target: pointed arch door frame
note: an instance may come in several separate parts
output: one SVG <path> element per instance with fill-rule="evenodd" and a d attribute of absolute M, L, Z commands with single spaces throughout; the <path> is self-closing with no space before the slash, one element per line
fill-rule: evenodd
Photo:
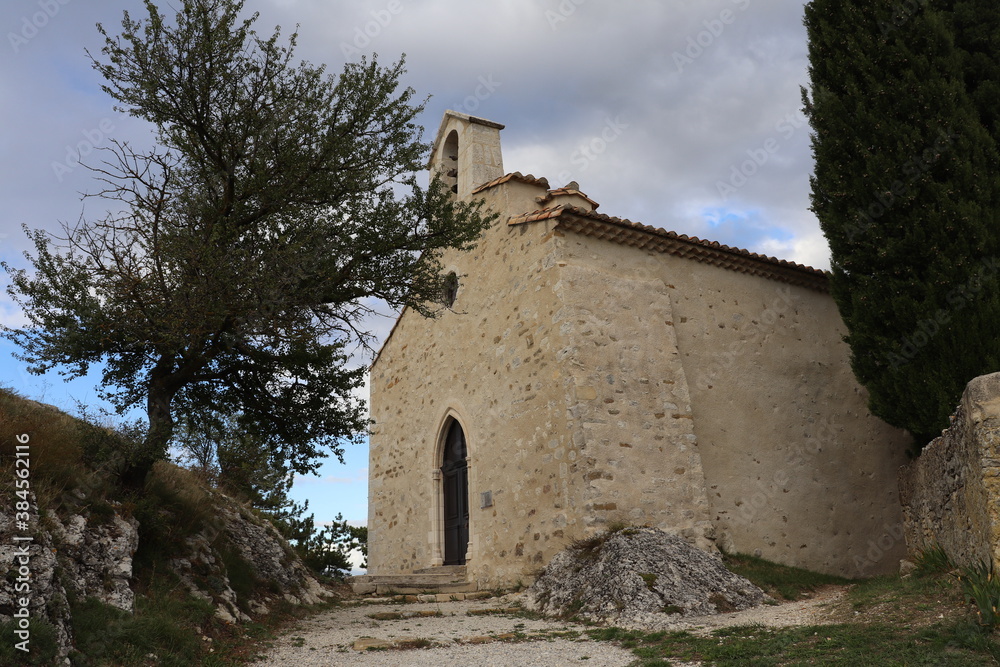
<path fill-rule="evenodd" d="M 467 426 L 456 410 L 448 409 L 439 422 L 431 472 L 433 506 L 431 513 L 431 528 L 429 536 L 431 556 L 430 566 L 450 564 L 470 564 L 474 553 L 473 527 L 469 501 L 470 496 L 469 489 L 473 487 L 473 466 Z M 465 447 L 464 466 L 456 460 L 446 461 L 449 451 L 449 434 L 454 435 L 453 427 L 458 429 Z M 464 558 L 460 551 L 462 541 L 465 546 Z"/>

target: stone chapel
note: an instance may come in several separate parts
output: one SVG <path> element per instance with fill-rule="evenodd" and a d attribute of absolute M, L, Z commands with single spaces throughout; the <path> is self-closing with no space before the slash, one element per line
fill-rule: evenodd
<path fill-rule="evenodd" d="M 852 376 L 842 324 L 823 271 L 603 214 L 576 182 L 554 188 L 543 178 L 503 172 L 499 123 L 448 110 L 443 117 L 428 166 L 461 198 L 480 198 L 501 215 L 472 251 L 450 253 L 443 259 L 450 278 L 445 311 L 435 320 L 404 310 L 371 366 L 371 411 L 369 513 L 369 579 L 449 571 L 479 589 L 529 584 L 536 572 L 569 543 L 617 524 L 651 525 L 680 535 L 702 548 L 755 554 L 786 564 L 854 577 L 894 571 L 905 552 L 896 479 L 909 439 L 868 413 L 865 393 Z"/>

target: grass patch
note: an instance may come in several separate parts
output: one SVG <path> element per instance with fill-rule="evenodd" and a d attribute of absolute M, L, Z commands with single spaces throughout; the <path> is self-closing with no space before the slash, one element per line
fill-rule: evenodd
<path fill-rule="evenodd" d="M 211 604 L 189 597 L 175 597 L 164 591 L 157 591 L 153 597 L 141 596 L 137 597 L 135 614 L 130 614 L 91 597 L 71 604 L 77 651 L 72 657 L 74 665 L 145 664 L 151 654 L 156 656 L 156 663 L 166 667 L 199 664 L 205 650 L 201 638 L 191 627 L 208 626 L 215 611 Z"/>
<path fill-rule="evenodd" d="M 626 532 L 630 530 L 627 524 L 615 522 L 609 525 L 606 530 L 586 538 L 575 540 L 570 544 L 570 548 L 576 552 L 576 556 L 579 561 L 589 563 L 595 562 L 599 559 L 601 551 L 604 545 L 610 537 L 619 532 L 625 532 L 632 535 L 634 531 Z"/>
<path fill-rule="evenodd" d="M 782 628 L 747 625 L 720 629 L 705 637 L 686 632 L 647 633 L 607 628 L 586 631 L 592 639 L 615 642 L 634 651 L 640 660 L 635 664 L 647 667 L 671 664 L 670 660 L 698 661 L 723 667 L 806 665 L 842 665 L 852 667 L 910 665 L 980 666 L 1000 663 L 1000 645 L 995 634 L 983 631 L 971 609 L 964 605 L 958 582 L 949 574 L 923 577 L 882 577 L 856 582 L 834 610 L 834 618 L 844 621 L 833 624 Z"/>
<path fill-rule="evenodd" d="M 219 549 L 220 556 L 224 564 L 230 588 L 237 594 L 237 601 L 241 610 L 249 614 L 251 610 L 249 603 L 256 589 L 263 584 L 253 566 L 246 560 L 242 556 L 237 549 L 229 544 L 224 544 Z"/>
<path fill-rule="evenodd" d="M 994 573 L 992 563 L 987 560 L 974 565 L 963 567 L 957 578 L 960 583 L 963 599 L 974 605 L 978 625 L 986 631 L 993 632 L 1000 624 L 1000 614 L 997 609 L 1000 604 L 1000 579 Z"/>
<path fill-rule="evenodd" d="M 90 433 L 101 433 L 111 440 L 117 437 L 98 427 L 79 421 L 53 408 L 22 398 L 11 390 L 0 388 L 0 466 L 5 480 L 14 480 L 13 469 L 18 436 L 27 435 L 30 452 L 31 488 L 40 507 L 60 511 L 64 509 L 77 510 L 80 502 L 77 491 L 83 491 L 90 501 L 103 501 L 112 488 L 105 476 L 85 465 L 85 453 L 81 444 Z"/>
<path fill-rule="evenodd" d="M 28 651 L 24 652 L 16 648 L 16 644 L 25 640 L 14 634 L 18 624 L 13 620 L 0 622 L 0 665 L 42 665 L 46 666 L 57 664 L 56 658 L 58 651 L 55 635 L 55 629 L 48 623 L 36 618 L 30 619 Z"/>
<path fill-rule="evenodd" d="M 708 637 L 699 637 L 687 632 L 655 633 L 626 632 L 617 629 L 593 630 L 587 633 L 594 639 L 616 641 L 633 650 L 643 667 L 672 664 L 667 660 L 701 661 L 722 667 L 798 665 L 838 665 L 849 666 L 926 665 L 979 666 L 994 663 L 997 646 L 969 633 L 967 623 L 939 624 L 916 632 L 889 625 L 843 625 L 809 626 L 777 629 L 758 626 L 738 626 L 717 630 Z"/>
<path fill-rule="evenodd" d="M 954 565 L 944 550 L 939 544 L 921 552 L 915 556 L 914 561 L 915 568 L 914 574 L 918 576 L 924 576 L 947 573 L 954 569 Z"/>
<path fill-rule="evenodd" d="M 400 620 L 404 618 L 403 614 L 398 612 L 378 612 L 365 615 L 369 618 L 375 620 Z"/>
<path fill-rule="evenodd" d="M 727 554 L 723 557 L 727 568 L 734 573 L 746 578 L 773 597 L 791 601 L 802 599 L 820 588 L 830 585 L 848 585 L 852 580 L 837 576 L 818 573 L 803 569 L 779 564 L 755 556 L 744 554 Z"/>

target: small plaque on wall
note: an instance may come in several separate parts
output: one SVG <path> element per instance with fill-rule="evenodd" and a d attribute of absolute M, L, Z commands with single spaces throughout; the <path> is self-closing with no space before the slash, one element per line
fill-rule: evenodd
<path fill-rule="evenodd" d="M 481 493 L 481 509 L 492 507 L 493 505 L 492 491 L 486 491 Z"/>

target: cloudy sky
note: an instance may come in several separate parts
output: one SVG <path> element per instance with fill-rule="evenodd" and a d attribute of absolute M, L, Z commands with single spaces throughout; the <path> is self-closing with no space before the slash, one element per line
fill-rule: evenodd
<path fill-rule="evenodd" d="M 554 187 L 573 179 L 600 207 L 600 212 L 824 268 L 829 266 L 828 250 L 809 207 L 810 131 L 801 113 L 800 86 L 807 84 L 807 50 L 802 0 L 495 0 L 489 3 L 452 0 L 246 0 L 246 10 L 259 12 L 258 33 L 267 34 L 279 24 L 287 35 L 299 24 L 299 57 L 338 73 L 345 62 L 376 53 L 387 64 L 406 54 L 406 84 L 430 99 L 421 120 L 431 141 L 445 109 L 450 108 L 501 122 L 505 170 L 546 176 Z M 143 16 L 141 0 L 6 0 L 0 8 L 2 120 L 0 259 L 16 267 L 28 266 L 21 254 L 29 247 L 21 226 L 58 230 L 59 222 L 100 215 L 101 201 L 79 197 L 97 186 L 81 162 L 92 162 L 111 138 L 149 144 L 151 129 L 136 120 L 116 113 L 84 51 L 99 54 L 98 21 L 116 33 L 123 10 Z M 305 480 L 297 487 L 320 519 L 339 510 L 350 520 L 365 520 L 366 452 L 354 451 L 345 466 L 326 467 L 323 478 Z M 64 385 L 57 375 L 39 379 L 24 373 L 5 342 L 0 343 L 0 382 L 34 398 L 72 409 L 74 400 L 95 402 L 94 379 Z M 0 296 L 0 323 L 19 327 L 24 318 L 5 291 Z M 163 0 L 158 4 L 169 14 L 180 0 Z M 387 320 L 373 325 L 383 334 L 392 323 Z"/>

